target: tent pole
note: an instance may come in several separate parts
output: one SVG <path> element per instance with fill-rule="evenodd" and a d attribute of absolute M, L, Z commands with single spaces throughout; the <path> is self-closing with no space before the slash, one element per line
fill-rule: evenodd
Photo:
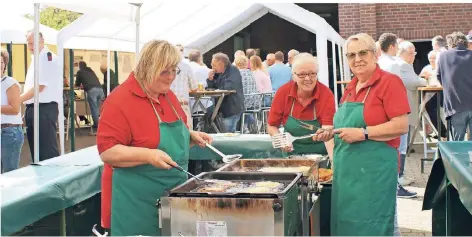
<path fill-rule="evenodd" d="M 70 130 L 70 146 L 71 152 L 75 152 L 75 117 L 76 119 L 75 110 L 75 102 L 74 81 L 74 51 L 73 49 L 69 49 L 69 78 L 70 76 L 69 85 L 69 101 L 70 99 L 69 106 L 69 112 L 70 114 L 69 119 L 72 121 L 69 121 L 71 127 Z"/>
<path fill-rule="evenodd" d="M 118 52 L 116 51 L 114 51 L 114 62 L 115 76 L 118 83 L 119 76 L 118 73 L 119 69 L 118 60 Z"/>
<path fill-rule="evenodd" d="M 6 45 L 8 53 L 9 53 L 8 71 L 8 76 L 12 77 L 13 75 L 12 69 L 13 55 L 13 48 L 12 50 L 13 43 L 11 42 Z"/>
<path fill-rule="evenodd" d="M 334 89 L 335 99 L 335 106 L 336 110 L 338 107 L 338 103 L 337 98 L 338 98 L 337 89 L 337 73 L 336 66 L 337 68 L 336 59 L 336 45 L 334 41 L 331 41 L 332 49 L 332 64 Z"/>
<path fill-rule="evenodd" d="M 106 94 L 107 98 L 110 93 L 110 83 L 111 79 L 110 70 L 110 45 L 111 43 L 109 38 L 108 42 L 107 57 L 107 86 L 106 84 L 107 88 L 107 96 Z"/>
<path fill-rule="evenodd" d="M 34 163 L 38 162 L 40 157 L 39 156 L 39 69 L 40 71 L 39 64 L 39 13 L 39 9 L 40 3 L 34 3 L 34 153 L 33 151 L 34 157 Z"/>
<path fill-rule="evenodd" d="M 141 4 L 136 4 L 136 14 L 135 18 L 136 26 L 136 32 L 135 41 L 136 45 L 135 52 L 135 58 L 136 62 L 138 60 L 138 56 L 140 45 L 140 12 Z"/>

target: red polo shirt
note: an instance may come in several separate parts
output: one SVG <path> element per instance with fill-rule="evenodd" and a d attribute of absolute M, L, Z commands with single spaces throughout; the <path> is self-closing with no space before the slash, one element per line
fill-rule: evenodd
<path fill-rule="evenodd" d="M 355 76 L 347 86 L 346 89 L 341 99 L 341 103 L 347 100 L 349 102 L 361 102 L 363 101 L 370 85 L 371 88 L 364 105 L 364 118 L 367 126 L 375 126 L 390 121 L 392 118 L 410 113 L 410 109 L 408 101 L 406 89 L 402 81 L 398 76 L 382 70 L 377 65 L 377 67 L 372 77 L 364 87 L 363 86 L 356 95 L 356 85 L 358 80 Z M 398 148 L 400 143 L 400 137 L 387 141 L 387 144 L 395 148 Z"/>
<path fill-rule="evenodd" d="M 314 120 L 314 108 L 316 108 L 317 121 L 322 125 L 333 125 L 333 118 L 335 111 L 335 103 L 333 94 L 329 88 L 318 81 L 317 82 L 311 98 L 310 99 L 310 103 L 306 106 L 304 106 L 298 102 L 297 90 L 298 86 L 294 81 L 290 81 L 279 88 L 274 96 L 268 119 L 268 125 L 279 127 L 281 125 L 285 125 L 291 110 L 292 101 L 295 100 L 292 116 L 295 118 L 303 120 Z"/>
<path fill-rule="evenodd" d="M 114 90 L 103 103 L 97 136 L 97 146 L 100 154 L 118 144 L 135 147 L 156 148 L 158 147 L 160 140 L 159 122 L 154 112 L 149 100 L 132 73 L 131 73 L 126 81 Z M 171 103 L 185 123 L 187 118 L 178 101 L 174 93 L 169 90 L 167 96 L 171 104 L 167 100 L 164 95 L 160 95 L 157 102 L 153 102 L 156 109 L 163 122 L 173 122 L 179 120 L 172 108 Z M 102 226 L 105 228 L 110 228 L 111 207 L 112 171 L 111 165 L 105 164 L 102 179 Z"/>

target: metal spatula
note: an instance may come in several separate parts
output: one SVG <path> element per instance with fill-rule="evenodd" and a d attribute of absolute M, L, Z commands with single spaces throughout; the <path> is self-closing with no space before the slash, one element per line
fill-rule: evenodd
<path fill-rule="evenodd" d="M 223 153 L 211 145 L 207 143 L 206 142 L 206 147 L 208 147 L 209 148 L 222 157 L 222 161 L 225 163 L 230 163 L 235 160 L 240 159 L 242 156 L 242 154 L 238 154 L 228 155 L 223 154 Z"/>
<path fill-rule="evenodd" d="M 289 146 L 292 146 L 293 142 L 297 140 L 302 139 L 309 138 L 315 135 L 316 134 L 313 134 L 302 136 L 297 137 L 293 136 L 289 133 L 285 132 L 287 133 L 282 133 L 272 136 L 272 142 L 273 148 L 277 149 Z"/>

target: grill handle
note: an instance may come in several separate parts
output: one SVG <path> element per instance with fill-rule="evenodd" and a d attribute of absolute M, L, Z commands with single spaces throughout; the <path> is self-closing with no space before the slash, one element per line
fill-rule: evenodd
<path fill-rule="evenodd" d="M 280 212 L 282 209 L 282 205 L 279 203 L 275 203 L 274 202 L 273 207 L 274 212 Z"/>
<path fill-rule="evenodd" d="M 162 213 L 161 202 L 159 198 L 156 203 L 156 206 L 158 210 L 158 214 L 159 218 L 158 222 L 159 226 L 159 229 L 162 229 Z"/>

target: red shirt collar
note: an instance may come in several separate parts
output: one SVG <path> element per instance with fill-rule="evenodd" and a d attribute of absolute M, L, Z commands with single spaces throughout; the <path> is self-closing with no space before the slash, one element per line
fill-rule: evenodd
<path fill-rule="evenodd" d="M 291 86 L 289 96 L 295 99 L 298 99 L 297 91 L 298 87 L 297 83 L 295 81 L 291 81 Z M 310 102 L 316 99 L 319 99 L 320 91 L 319 86 L 320 88 L 320 83 L 317 79 L 316 85 L 312 93 L 312 95 L 310 99 Z"/>
<path fill-rule="evenodd" d="M 363 88 L 365 88 L 374 85 L 381 77 L 381 70 L 379 66 L 377 65 L 375 70 L 373 74 L 366 84 L 365 84 Z M 350 90 L 356 87 L 358 79 L 357 77 L 354 77 L 351 82 L 351 84 L 350 82 L 346 88 L 346 90 Z"/>
<path fill-rule="evenodd" d="M 147 99 L 148 97 L 140 85 L 140 84 L 135 77 L 134 72 L 131 72 L 127 80 L 128 81 L 129 79 L 129 85 L 128 87 L 131 92 L 135 95 L 139 97 Z M 165 98 L 166 94 L 160 94 L 159 96 L 159 100 L 151 99 L 154 101 L 158 103 L 160 103 L 160 101 L 159 101 L 162 97 L 163 95 Z"/>
<path fill-rule="evenodd" d="M 135 95 L 142 98 L 147 98 L 147 96 L 146 94 L 135 77 L 134 72 L 131 72 L 127 80 L 128 82 L 128 87 L 131 92 Z"/>

